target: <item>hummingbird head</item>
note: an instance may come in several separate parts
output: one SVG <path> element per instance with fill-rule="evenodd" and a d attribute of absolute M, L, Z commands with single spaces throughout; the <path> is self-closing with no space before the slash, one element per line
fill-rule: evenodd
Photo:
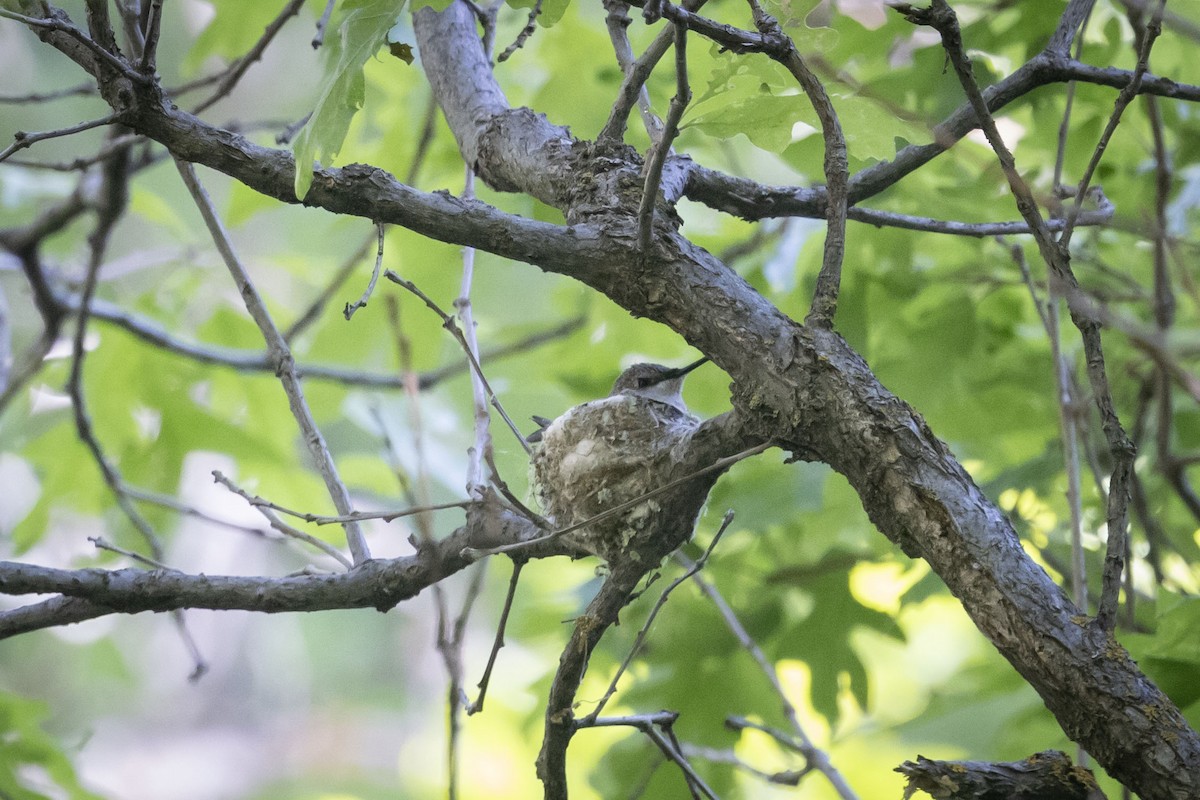
<path fill-rule="evenodd" d="M 609 395 L 630 394 L 655 400 L 675 407 L 686 412 L 681 393 L 683 380 L 688 373 L 708 360 L 706 356 L 684 367 L 672 368 L 657 364 L 641 363 L 629 366 L 617 379 Z"/>

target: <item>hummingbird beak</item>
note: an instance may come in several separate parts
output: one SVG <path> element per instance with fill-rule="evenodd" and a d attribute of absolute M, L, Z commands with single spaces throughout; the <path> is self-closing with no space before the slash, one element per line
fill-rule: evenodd
<path fill-rule="evenodd" d="M 686 375 L 698 367 L 709 361 L 709 357 L 705 356 L 690 364 L 685 366 L 669 370 L 663 373 L 659 379 L 659 382 L 680 378 Z"/>

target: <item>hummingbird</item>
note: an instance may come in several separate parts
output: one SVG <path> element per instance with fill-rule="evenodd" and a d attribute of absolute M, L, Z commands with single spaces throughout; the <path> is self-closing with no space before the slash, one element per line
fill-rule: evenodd
<path fill-rule="evenodd" d="M 681 394 L 684 377 L 708 359 L 703 358 L 684 367 L 672 368 L 657 364 L 636 363 L 620 374 L 607 397 L 577 405 L 554 420 L 534 417 L 542 428 L 528 438 L 537 444 L 531 463 L 534 493 L 543 510 L 559 529 L 575 525 L 664 485 L 671 480 L 672 452 L 687 442 L 702 422 L 688 411 Z M 628 510 L 563 536 L 563 541 L 610 562 L 628 552 L 633 536 L 652 527 L 663 506 L 661 496 L 650 498 Z"/>

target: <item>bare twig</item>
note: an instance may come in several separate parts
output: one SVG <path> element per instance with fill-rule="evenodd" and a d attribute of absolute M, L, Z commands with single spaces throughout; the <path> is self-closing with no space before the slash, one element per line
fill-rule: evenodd
<path fill-rule="evenodd" d="M 75 86 L 53 91 L 38 92 L 21 95 L 0 94 L 0 104 L 18 104 L 22 105 L 52 101 L 67 97 L 92 95 L 96 93 L 95 83 L 85 83 Z"/>
<path fill-rule="evenodd" d="M 471 371 L 471 379 L 473 406 L 473 445 L 468 450 L 468 463 L 466 481 L 467 494 L 473 499 L 481 499 L 488 486 L 486 463 L 490 463 L 493 447 L 490 431 L 489 395 L 494 396 L 483 377 L 480 360 L 476 325 L 473 318 L 473 308 L 470 298 L 473 281 L 476 249 L 470 246 L 462 249 L 462 275 L 459 294 L 453 303 L 461 323 L 461 340 L 474 365 L 480 365 L 480 369 Z M 467 166 L 465 176 L 464 199 L 474 199 L 475 173 Z"/>
<path fill-rule="evenodd" d="M 986 101 L 976 82 L 966 53 L 955 13 L 944 0 L 933 0 L 930 9 L 917 9 L 908 4 L 896 4 L 909 20 L 934 27 L 942 37 L 942 42 L 982 130 L 995 153 L 1016 200 L 1018 210 L 1029 224 L 1042 256 L 1048 265 L 1053 279 L 1061 282 L 1073 322 L 1081 334 L 1089 379 L 1113 461 L 1108 506 L 1108 546 L 1103 574 L 1101 600 L 1096 619 L 1101 628 L 1110 631 L 1115 621 L 1115 611 L 1120 582 L 1127 529 L 1129 482 L 1135 451 L 1117 416 L 1108 383 L 1098 321 L 1076 302 L 1079 295 L 1078 284 L 1070 265 L 1070 254 L 1063 241 L 1056 241 L 1051 237 L 1031 191 L 1016 169 L 1014 157 L 1001 138 Z"/>
<path fill-rule="evenodd" d="M 112 124 L 120 119 L 120 113 L 114 113 L 101 118 L 80 123 L 73 126 L 42 132 L 31 132 L 19 131 L 14 134 L 14 142 L 0 152 L 0 162 L 6 161 L 13 153 L 29 147 L 41 141 L 72 135 L 87 130 Z"/>
<path fill-rule="evenodd" d="M 519 49 L 523 47 L 525 43 L 537 29 L 536 21 L 542 10 L 543 0 L 535 0 L 534 6 L 530 9 L 526 26 L 521 30 L 516 38 L 497 58 L 497 63 L 502 63 L 506 61 Z"/>
<path fill-rule="evenodd" d="M 288 513 L 287 511 L 259 497 L 250 495 L 217 470 L 212 473 L 215 481 L 244 499 L 267 520 L 271 527 L 286 537 L 300 541 L 318 549 L 335 559 L 348 569 L 355 565 L 345 555 L 328 543 L 282 521 L 274 512 Z"/>
<path fill-rule="evenodd" d="M 714 763 L 729 765 L 741 770 L 772 785 L 797 787 L 803 777 L 811 771 L 810 767 L 797 770 L 786 770 L 774 772 L 767 772 L 755 767 L 739 757 L 732 749 L 724 750 L 701 746 L 684 744 L 682 751 L 689 759 L 701 759 Z"/>
<path fill-rule="evenodd" d="M 336 0 L 327 0 L 326 5 L 316 25 L 316 31 L 311 42 L 313 49 L 319 49 L 323 44 L 327 28 Z"/>
<path fill-rule="evenodd" d="M 497 396 L 488 383 L 480 365 L 458 325 L 454 322 L 454 318 L 445 312 L 414 283 L 403 278 L 390 270 L 386 270 L 384 276 L 389 280 L 401 286 L 418 297 L 436 314 L 442 319 L 443 327 L 453 335 L 463 348 L 473 373 L 478 375 L 488 394 L 490 402 L 528 453 L 531 449 L 515 424 L 501 405 Z"/>
<path fill-rule="evenodd" d="M 412 507 L 400 510 L 378 511 L 373 512 L 355 511 L 348 515 L 326 516 L 290 509 L 258 496 L 251 495 L 234 484 L 218 470 L 213 470 L 214 480 L 240 496 L 255 508 L 275 511 L 317 525 L 341 524 L 376 519 L 388 522 L 401 518 L 442 510 L 467 508 L 472 502 L 468 500 Z"/>
<path fill-rule="evenodd" d="M 1071 552 L 1071 580 L 1072 598 L 1080 609 L 1088 609 L 1086 560 L 1082 537 L 1082 506 L 1080 469 L 1076 421 L 1079 416 L 1078 405 L 1074 397 L 1070 366 L 1064 353 L 1059 332 L 1058 299 L 1052 288 L 1045 304 L 1039 298 L 1023 251 L 1019 244 L 1008 247 L 1011 256 L 1017 265 L 1047 334 L 1054 366 L 1057 405 L 1059 417 L 1064 466 L 1067 477 L 1067 499 L 1069 508 Z"/>
<path fill-rule="evenodd" d="M 377 245 L 377 253 L 372 273 L 367 286 L 360 298 L 353 303 L 347 303 L 343 311 L 344 318 L 349 321 L 357 310 L 366 306 L 369 299 L 375 288 L 380 272 L 384 254 L 385 234 L 386 226 L 381 223 L 376 223 Z"/>
<path fill-rule="evenodd" d="M 138 67 L 141 72 L 152 76 L 156 70 L 156 63 L 157 49 L 160 37 L 163 0 L 142 0 L 147 3 L 148 14 L 144 32 L 145 37 L 140 62 Z"/>
<path fill-rule="evenodd" d="M 687 27 L 676 22 L 675 27 L 675 56 L 676 94 L 671 100 L 661 136 L 651 149 L 646 161 L 643 194 L 638 212 L 639 228 L 639 248 L 644 255 L 648 255 L 652 236 L 655 208 L 664 165 L 671 150 L 671 145 L 678 133 L 678 126 L 684 111 L 692 98 L 688 76 L 686 52 Z"/>
<path fill-rule="evenodd" d="M 826 214 L 827 228 L 822 263 L 816 282 L 813 301 L 805 322 L 818 327 L 831 328 L 836 310 L 845 248 L 849 173 L 846 143 L 836 111 L 823 85 L 801 57 L 790 37 L 785 35 L 774 17 L 766 14 L 756 0 L 750 0 L 756 26 L 761 34 L 781 40 L 783 44 L 769 52 L 770 56 L 787 68 L 803 89 L 813 106 L 821 125 L 825 148 L 823 167 L 826 180 Z"/>
<path fill-rule="evenodd" d="M 465 709 L 468 716 L 482 711 L 492 672 L 500 650 L 505 644 L 504 635 L 519 579 L 525 560 L 518 558 L 513 558 L 513 569 L 505 599 L 497 625 L 497 630 L 489 657 L 481 678 L 477 686 L 479 693 L 476 699 Z"/>
<path fill-rule="evenodd" d="M 102 537 L 98 536 L 86 537 L 99 549 L 110 551 L 127 557 L 137 562 L 154 569 L 170 569 L 170 567 L 162 562 L 148 557 L 131 550 L 114 545 Z"/>
<path fill-rule="evenodd" d="M 282 10 L 267 26 L 262 35 L 248 51 L 231 64 L 225 72 L 220 74 L 218 86 L 212 94 L 193 109 L 192 113 L 199 114 L 230 93 L 252 64 L 261 58 L 266 49 L 289 19 L 297 14 L 304 3 L 304 0 L 289 0 Z"/>
<path fill-rule="evenodd" d="M 1128 84 L 1120 91 L 1114 103 L 1114 108 L 1095 148 L 1077 188 L 1073 204 L 1067 211 L 1068 224 L 1060 238 L 1060 245 L 1064 250 L 1069 245 L 1073 231 L 1072 219 L 1080 210 L 1085 193 L 1126 108 L 1139 93 L 1142 81 L 1148 70 L 1148 62 L 1150 51 L 1161 30 L 1161 21 L 1165 0 L 1159 0 L 1156 10 L 1143 34 L 1139 36 L 1139 49 L 1137 63 Z"/>
<path fill-rule="evenodd" d="M 793 731 L 792 735 L 783 734 L 780 740 L 804 757 L 809 768 L 821 772 L 842 800 L 857 800 L 857 796 L 825 752 L 815 745 L 802 726 L 795 708 L 790 701 L 774 667 L 758 645 L 745 629 L 735 613 L 712 583 L 699 573 L 693 573 L 692 579 L 715 606 L 730 630 L 757 664 L 779 699 L 784 715 Z M 678 552 L 674 558 L 686 567 L 691 561 Z"/>
<path fill-rule="evenodd" d="M 349 493 L 339 476 L 333 459 L 305 399 L 300 378 L 290 351 L 236 253 L 207 193 L 199 182 L 190 163 L 176 159 L 177 168 L 191 194 L 220 253 L 244 300 L 247 310 L 258 326 L 267 344 L 268 352 L 286 393 L 291 411 L 302 433 L 310 454 L 320 471 L 335 507 L 341 515 L 350 515 L 353 510 Z M 346 522 L 344 526 L 348 545 L 356 565 L 370 558 L 370 551 L 360 528 L 356 522 Z"/>
<path fill-rule="evenodd" d="M 682 772 L 694 797 L 703 796 L 712 800 L 717 800 L 717 796 L 690 764 L 673 732 L 673 725 L 679 715 L 674 712 L 661 711 L 651 714 L 580 720 L 579 727 L 607 727 L 624 726 L 633 727 L 645 734 L 660 750 L 667 759 L 677 765 Z"/>
<path fill-rule="evenodd" d="M 364 238 L 361 242 L 342 263 L 321 292 L 313 300 L 309 305 L 283 333 L 285 340 L 291 342 L 301 333 L 317 321 L 334 293 L 343 285 L 360 261 L 369 251 L 371 243 L 377 241 L 377 228 Z"/>
<path fill-rule="evenodd" d="M 635 656 L 639 653 L 653 623 L 672 592 L 703 568 L 721 538 L 733 520 L 734 515 L 732 510 L 728 510 L 723 517 L 720 525 L 712 540 L 699 559 L 687 566 L 685 572 L 677 578 L 663 590 L 635 638 L 634 643 L 612 678 L 608 688 L 591 713 L 579 721 L 581 727 L 594 722 L 598 718 L 604 707 L 616 692 L 619 682 Z"/>
<path fill-rule="evenodd" d="M 443 597 L 438 601 L 439 611 L 436 645 L 448 674 L 447 700 L 449 733 L 447 737 L 448 781 L 447 794 L 448 800 L 458 800 L 459 753 L 461 740 L 461 710 L 467 704 L 463 684 L 463 672 L 462 654 L 467 621 L 475 602 L 479 596 L 486 571 L 486 563 L 475 564 L 460 610 L 452 624 L 446 616 L 448 608 Z M 438 594 L 443 594 L 440 582 L 433 587 Z"/>
<path fill-rule="evenodd" d="M 148 84 L 154 80 L 153 76 L 144 74 L 132 68 L 130 64 L 103 47 L 64 17 L 31 17 L 0 7 L 0 17 L 12 19 L 34 28 L 63 33 L 79 42 L 94 55 L 128 79 L 141 84 Z"/>

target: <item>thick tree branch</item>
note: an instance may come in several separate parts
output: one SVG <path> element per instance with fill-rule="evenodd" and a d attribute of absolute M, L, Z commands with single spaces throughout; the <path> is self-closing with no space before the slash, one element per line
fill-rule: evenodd
<path fill-rule="evenodd" d="M 299 575 L 277 578 L 191 574 L 173 570 L 105 569 L 65 570 L 0 560 L 0 593 L 12 595 L 37 594 L 61 594 L 65 600 L 0 612 L 0 639 L 39 628 L 55 626 L 112 613 L 162 612 L 186 608 L 235 609 L 273 613 L 310 611 L 344 608 L 375 608 L 383 612 L 474 562 L 460 554 L 464 548 L 489 546 L 532 538 L 539 532 L 530 523 L 490 498 L 468 510 L 467 523 L 450 535 L 404 558 L 367 561 L 348 571 L 324 575 Z M 527 556 L 540 557 L 564 552 L 552 545 L 533 550 Z"/>

